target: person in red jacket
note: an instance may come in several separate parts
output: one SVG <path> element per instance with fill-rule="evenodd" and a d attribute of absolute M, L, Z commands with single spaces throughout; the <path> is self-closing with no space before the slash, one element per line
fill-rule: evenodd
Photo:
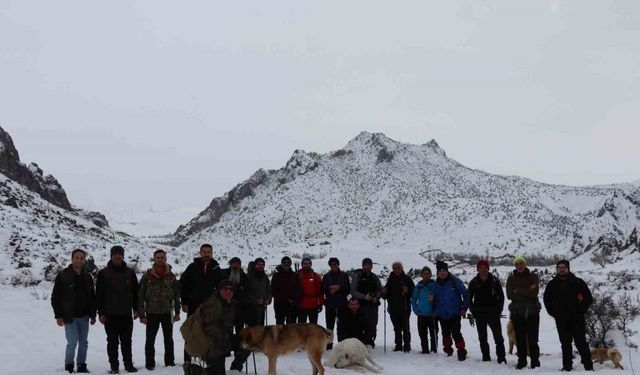
<path fill-rule="evenodd" d="M 319 274 L 314 272 L 312 268 L 312 262 L 310 258 L 304 258 L 302 261 L 302 268 L 299 272 L 301 295 L 298 304 L 298 323 L 306 323 L 307 319 L 311 323 L 317 324 L 318 316 L 324 304 L 324 297 L 322 291 L 322 280 Z"/>

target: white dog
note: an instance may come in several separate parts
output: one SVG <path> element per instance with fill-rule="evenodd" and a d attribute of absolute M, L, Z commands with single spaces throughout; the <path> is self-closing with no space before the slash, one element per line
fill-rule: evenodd
<path fill-rule="evenodd" d="M 337 343 L 333 348 L 325 365 L 325 366 L 343 369 L 349 369 L 360 373 L 364 373 L 368 370 L 374 373 L 380 373 L 383 369 L 372 360 L 369 354 L 367 347 L 360 341 L 354 338 L 350 338 Z"/>

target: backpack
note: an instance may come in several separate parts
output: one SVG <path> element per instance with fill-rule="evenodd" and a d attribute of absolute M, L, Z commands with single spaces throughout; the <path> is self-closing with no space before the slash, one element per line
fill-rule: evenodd
<path fill-rule="evenodd" d="M 182 325 L 180 331 L 185 342 L 185 351 L 194 357 L 204 358 L 210 350 L 212 340 L 206 335 L 204 331 L 200 314 L 200 308 L 198 308 L 195 313 L 188 317 Z"/>

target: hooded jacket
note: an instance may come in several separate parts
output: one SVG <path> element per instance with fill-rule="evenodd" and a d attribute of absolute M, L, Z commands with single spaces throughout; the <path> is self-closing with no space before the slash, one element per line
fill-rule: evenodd
<path fill-rule="evenodd" d="M 109 260 L 107 267 L 103 269 L 98 273 L 96 287 L 96 304 L 99 315 L 112 315 L 131 316 L 133 310 L 138 311 L 138 282 L 137 277 L 133 269 L 128 268 L 124 260 L 120 266 L 116 266 Z"/>
<path fill-rule="evenodd" d="M 507 298 L 512 301 L 509 307 L 511 314 L 517 317 L 526 318 L 533 315 L 538 315 L 541 308 L 538 298 L 539 286 L 539 279 L 537 275 L 532 272 L 527 268 L 523 272 L 513 271 L 508 277 L 506 286 Z"/>
<path fill-rule="evenodd" d="M 161 270 L 154 266 L 147 270 L 140 280 L 140 286 L 138 294 L 139 304 L 139 312 L 141 317 L 145 317 L 148 314 L 171 314 L 172 308 L 177 316 L 180 312 L 180 288 L 179 284 L 171 270 L 171 266 L 167 264 Z"/>
<path fill-rule="evenodd" d="M 434 292 L 435 310 L 435 316 L 441 319 L 448 319 L 460 315 L 461 311 L 468 309 L 469 304 L 467 291 L 462 281 L 451 274 L 447 278 L 443 279 L 437 278 L 435 284 Z"/>
<path fill-rule="evenodd" d="M 391 273 L 388 278 L 385 286 L 386 290 L 386 294 L 381 297 L 388 299 L 388 312 L 393 315 L 400 314 L 411 314 L 411 298 L 415 285 L 413 280 L 403 272 L 399 275 L 395 275 L 395 273 Z M 405 295 L 404 291 L 404 287 L 407 287 L 408 291 Z"/>
<path fill-rule="evenodd" d="M 301 296 L 298 302 L 298 309 L 305 310 L 317 309 L 319 307 L 324 305 L 324 297 L 322 291 L 322 280 L 319 274 L 311 269 L 307 271 L 301 269 L 298 274 L 300 280 Z"/>
<path fill-rule="evenodd" d="M 411 302 L 414 313 L 419 316 L 432 316 L 434 312 L 435 308 L 434 303 L 429 301 L 429 295 L 434 294 L 435 288 L 435 283 L 431 278 L 426 282 L 423 280 L 418 283 L 413 290 Z"/>
<path fill-rule="evenodd" d="M 258 272 L 255 268 L 255 263 L 251 261 L 248 265 L 247 279 L 244 302 L 254 309 L 263 309 L 262 305 L 258 304 L 258 299 L 266 299 L 270 303 L 272 298 L 270 282 L 268 277 L 264 271 Z"/>
<path fill-rule="evenodd" d="M 281 265 L 276 268 L 276 273 L 272 276 L 271 285 L 271 291 L 275 304 L 279 305 L 288 304 L 290 298 L 293 304 L 297 304 L 300 297 L 300 284 L 299 275 L 290 268 L 286 272 Z"/>
<path fill-rule="evenodd" d="M 208 298 L 214 295 L 215 290 L 222 279 L 222 271 L 217 261 L 213 259 L 206 266 L 201 258 L 195 258 L 193 262 L 187 267 L 181 276 L 180 281 L 181 291 L 180 293 L 182 306 L 189 306 L 190 311 L 194 311 L 200 305 Z"/>
<path fill-rule="evenodd" d="M 489 272 L 486 282 L 482 280 L 479 275 L 473 278 L 469 284 L 468 290 L 470 309 L 474 316 L 481 316 L 482 314 L 499 315 L 502 313 L 504 306 L 505 296 L 499 279 Z"/>
<path fill-rule="evenodd" d="M 585 314 L 593 301 L 592 295 L 588 287 L 584 281 L 573 274 L 569 272 L 565 278 L 560 277 L 560 275 L 556 275 L 547 285 L 543 298 L 545 307 L 550 316 L 557 317 L 568 317 Z"/>
<path fill-rule="evenodd" d="M 325 296 L 326 308 L 337 308 L 345 306 L 347 303 L 347 299 L 350 292 L 350 284 L 349 277 L 344 271 L 332 272 L 330 271 L 322 277 L 322 291 Z M 340 285 L 340 290 L 334 294 L 331 294 L 330 289 L 331 285 Z"/>

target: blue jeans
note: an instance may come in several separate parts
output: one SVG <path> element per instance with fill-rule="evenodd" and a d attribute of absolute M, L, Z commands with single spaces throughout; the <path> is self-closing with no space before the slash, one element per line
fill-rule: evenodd
<path fill-rule="evenodd" d="M 81 317 L 74 317 L 72 322 L 64 325 L 67 343 L 65 355 L 65 365 L 74 364 L 74 358 L 77 345 L 78 347 L 77 359 L 76 363 L 81 364 L 85 364 L 87 355 L 88 341 L 87 341 L 89 325 L 89 316 L 85 316 Z"/>

